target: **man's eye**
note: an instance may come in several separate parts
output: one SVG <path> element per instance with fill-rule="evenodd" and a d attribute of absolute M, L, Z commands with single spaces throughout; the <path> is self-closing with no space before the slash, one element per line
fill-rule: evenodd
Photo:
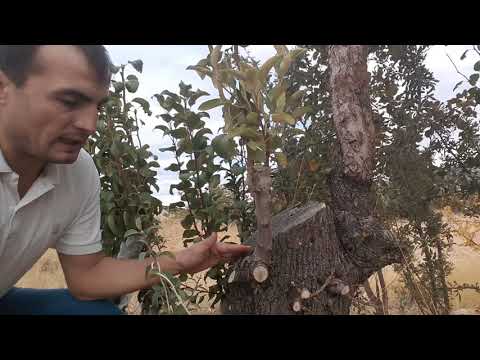
<path fill-rule="evenodd" d="M 78 105 L 78 101 L 70 99 L 60 99 L 60 102 L 66 107 L 71 109 L 77 107 Z"/>

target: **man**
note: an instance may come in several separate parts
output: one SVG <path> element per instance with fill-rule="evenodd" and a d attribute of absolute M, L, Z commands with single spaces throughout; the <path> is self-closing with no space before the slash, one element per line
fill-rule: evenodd
<path fill-rule="evenodd" d="M 106 257 L 102 252 L 101 242 L 99 197 L 100 187 L 98 174 L 91 158 L 82 148 L 88 137 L 96 131 L 98 107 L 106 98 L 110 81 L 109 58 L 104 46 L 84 45 L 64 45 L 20 46 L 0 45 L 0 314 L 120 314 L 119 310 L 108 299 L 151 286 L 159 282 L 158 278 L 146 278 L 145 273 L 152 260 L 122 260 Z M 251 247 L 218 243 L 215 235 L 177 253 L 175 259 L 160 256 L 159 263 L 162 270 L 174 274 L 199 272 L 215 265 L 248 254 Z M 57 250 L 68 288 L 52 290 L 18 289 L 13 286 L 34 264 L 49 247 Z"/>

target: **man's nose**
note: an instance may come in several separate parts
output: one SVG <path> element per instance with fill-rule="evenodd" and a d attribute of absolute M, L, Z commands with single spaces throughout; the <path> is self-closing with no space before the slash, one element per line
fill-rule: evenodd
<path fill-rule="evenodd" d="M 90 109 L 79 114 L 75 122 L 75 127 L 89 135 L 93 135 L 96 131 L 98 115 L 98 110 L 95 108 L 94 110 Z"/>

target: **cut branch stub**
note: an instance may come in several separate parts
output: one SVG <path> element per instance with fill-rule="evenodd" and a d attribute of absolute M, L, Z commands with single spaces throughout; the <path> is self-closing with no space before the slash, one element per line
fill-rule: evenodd
<path fill-rule="evenodd" d="M 272 225 L 271 202 L 271 188 L 272 184 L 271 175 L 271 171 L 269 167 L 260 165 L 256 165 L 251 168 L 251 174 L 250 191 L 254 196 L 256 208 L 257 230 L 257 240 L 254 255 L 253 278 L 259 283 L 263 282 L 268 278 L 269 272 L 269 267 L 271 263 L 272 243 Z"/>
<path fill-rule="evenodd" d="M 296 312 L 300 312 L 302 309 L 302 305 L 300 301 L 295 301 L 292 306 L 293 311 Z"/>
<path fill-rule="evenodd" d="M 228 277 L 227 282 L 230 284 L 234 282 L 249 282 L 254 280 L 258 283 L 264 283 L 268 278 L 269 274 L 269 270 L 267 265 L 262 262 L 255 261 L 253 256 L 248 256 L 250 257 L 246 257 L 240 265 L 234 268 Z"/>
<path fill-rule="evenodd" d="M 327 286 L 327 291 L 333 294 L 345 296 L 346 295 L 350 292 L 350 288 L 349 287 L 346 283 L 339 279 L 332 279 L 328 285 Z"/>
<path fill-rule="evenodd" d="M 269 274 L 268 269 L 268 268 L 265 264 L 261 263 L 259 263 L 254 267 L 253 272 L 253 277 L 258 283 L 262 283 L 266 280 L 267 280 Z"/>

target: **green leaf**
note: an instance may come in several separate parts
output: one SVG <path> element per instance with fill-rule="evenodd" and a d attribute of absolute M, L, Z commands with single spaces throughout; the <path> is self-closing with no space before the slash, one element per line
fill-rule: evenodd
<path fill-rule="evenodd" d="M 187 170 L 193 171 L 197 169 L 196 168 L 195 161 L 193 160 L 189 160 L 186 165 Z"/>
<path fill-rule="evenodd" d="M 181 222 L 182 227 L 187 230 L 190 229 L 194 222 L 194 217 L 190 214 L 188 214 Z"/>
<path fill-rule="evenodd" d="M 265 151 L 265 145 L 263 144 L 258 143 L 253 141 L 249 141 L 248 143 L 247 141 L 247 146 L 254 151 Z"/>
<path fill-rule="evenodd" d="M 276 112 L 283 112 L 286 104 L 286 93 L 284 92 L 283 91 L 277 99 L 276 104 Z"/>
<path fill-rule="evenodd" d="M 220 183 L 220 175 L 217 174 L 217 175 L 212 176 L 209 183 L 209 188 L 212 189 L 216 188 Z"/>
<path fill-rule="evenodd" d="M 180 103 L 181 102 L 181 98 L 176 94 L 167 90 L 163 90 L 160 94 L 160 95 L 164 95 L 165 94 L 172 98 L 174 102 Z"/>
<path fill-rule="evenodd" d="M 287 103 L 287 104 L 294 105 L 298 103 L 305 94 L 307 92 L 304 90 L 299 90 L 295 92 L 288 98 Z"/>
<path fill-rule="evenodd" d="M 403 50 L 403 46 L 401 45 L 390 45 L 388 48 L 391 56 L 394 61 L 397 62 L 401 58 Z"/>
<path fill-rule="evenodd" d="M 303 48 L 298 48 L 290 51 L 290 56 L 294 59 L 295 59 L 300 56 L 304 55 L 307 51 L 307 49 Z"/>
<path fill-rule="evenodd" d="M 288 163 L 288 161 L 286 155 L 282 152 L 276 152 L 275 154 L 276 160 L 280 167 L 285 168 L 287 167 Z"/>
<path fill-rule="evenodd" d="M 264 163 L 266 159 L 266 156 L 265 151 L 255 151 L 248 147 L 247 148 L 247 155 L 249 159 L 253 159 L 255 162 L 260 163 Z"/>
<path fill-rule="evenodd" d="M 109 228 L 114 235 L 120 236 L 121 234 L 120 228 L 117 225 L 115 219 L 114 213 L 110 213 L 107 217 L 107 223 Z"/>
<path fill-rule="evenodd" d="M 175 102 L 172 103 L 172 108 L 174 109 L 179 113 L 184 113 L 185 110 L 182 105 L 179 104 Z"/>
<path fill-rule="evenodd" d="M 125 82 L 125 86 L 128 91 L 132 93 L 135 93 L 137 90 L 139 86 L 139 82 L 137 77 L 134 75 L 128 75 L 127 77 L 127 81 Z"/>
<path fill-rule="evenodd" d="M 206 147 L 208 143 L 207 140 L 207 138 L 203 136 L 195 136 L 192 142 L 192 149 L 194 152 L 198 152 L 204 150 Z"/>
<path fill-rule="evenodd" d="M 271 139 L 271 145 L 272 149 L 276 149 L 281 147 L 283 142 L 281 137 L 277 135 L 274 135 Z M 292 129 L 290 130 L 294 130 L 296 129 Z"/>
<path fill-rule="evenodd" d="M 124 84 L 121 82 L 119 82 L 112 80 L 112 82 L 111 82 L 114 88 L 115 92 L 119 93 L 120 92 L 124 89 Z"/>
<path fill-rule="evenodd" d="M 167 126 L 163 125 L 158 125 L 153 128 L 155 129 L 159 129 L 163 131 L 165 135 L 168 135 L 170 133 L 170 129 Z"/>
<path fill-rule="evenodd" d="M 112 74 L 114 74 L 118 73 L 121 68 L 120 66 L 116 66 L 112 64 L 110 64 L 110 70 Z"/>
<path fill-rule="evenodd" d="M 198 231 L 194 229 L 188 229 L 190 230 L 185 230 L 183 233 L 183 238 L 191 238 L 196 236 L 199 235 Z"/>
<path fill-rule="evenodd" d="M 202 128 L 204 129 L 201 129 L 197 132 L 196 133 L 194 137 L 194 138 L 202 136 L 206 134 L 213 134 L 211 130 L 207 128 Z"/>
<path fill-rule="evenodd" d="M 255 112 L 249 112 L 246 118 L 246 124 L 256 126 L 260 125 L 259 124 L 259 114 Z"/>
<path fill-rule="evenodd" d="M 288 55 L 286 55 L 281 62 L 280 65 L 278 73 L 278 78 L 280 79 L 284 77 L 284 76 L 287 72 L 293 60 L 292 56 Z"/>
<path fill-rule="evenodd" d="M 480 71 L 480 60 L 478 61 L 474 64 L 474 70 L 476 71 Z"/>
<path fill-rule="evenodd" d="M 189 138 L 183 138 L 185 139 L 180 139 L 177 145 L 178 145 L 177 155 L 182 154 L 180 153 L 184 152 L 188 154 L 192 154 L 193 152 L 193 145 Z"/>
<path fill-rule="evenodd" d="M 111 163 L 107 163 L 103 168 L 104 172 L 108 177 L 112 177 L 113 173 L 114 173 L 113 166 Z"/>
<path fill-rule="evenodd" d="M 182 127 L 175 129 L 170 132 L 170 135 L 177 139 L 187 138 L 188 136 L 188 132 L 186 128 Z"/>
<path fill-rule="evenodd" d="M 148 114 L 151 114 L 150 109 L 150 105 L 148 101 L 142 98 L 136 97 L 138 98 L 133 99 L 132 102 L 136 102 L 136 103 L 140 104 L 144 112 Z"/>
<path fill-rule="evenodd" d="M 159 151 L 162 152 L 170 151 L 174 151 L 176 150 L 175 146 L 170 146 L 172 147 L 160 148 L 159 147 Z"/>
<path fill-rule="evenodd" d="M 305 114 L 313 112 L 313 110 L 311 106 L 304 106 L 295 109 L 292 114 L 293 118 L 297 119 L 303 117 Z"/>
<path fill-rule="evenodd" d="M 469 83 L 473 86 L 475 86 L 480 76 L 480 74 L 472 74 L 469 79 Z"/>
<path fill-rule="evenodd" d="M 120 142 L 115 140 L 110 147 L 110 152 L 113 157 L 117 158 L 121 156 L 122 152 L 122 143 Z"/>
<path fill-rule="evenodd" d="M 207 68 L 203 66 L 193 65 L 195 66 L 189 66 L 185 69 L 190 70 L 195 70 L 202 80 L 204 79 L 206 75 L 212 75 L 212 72 Z"/>
<path fill-rule="evenodd" d="M 221 73 L 226 73 L 231 75 L 234 77 L 239 80 L 246 81 L 247 79 L 247 77 L 245 73 L 237 70 L 229 69 L 223 69 L 225 70 L 220 70 Z"/>
<path fill-rule="evenodd" d="M 206 111 L 222 105 L 224 104 L 222 100 L 220 98 L 216 98 L 207 101 L 201 104 L 198 109 L 201 111 Z"/>
<path fill-rule="evenodd" d="M 276 102 L 281 93 L 286 92 L 287 90 L 287 88 L 284 82 L 280 82 L 271 90 L 270 91 L 269 96 L 270 94 L 270 99 L 272 102 Z"/>
<path fill-rule="evenodd" d="M 187 98 L 192 94 L 191 89 L 192 89 L 192 85 L 188 84 L 190 85 L 185 84 L 183 81 L 180 81 L 179 85 L 180 91 L 180 95 L 186 98 Z"/>
<path fill-rule="evenodd" d="M 205 96 L 209 96 L 210 94 L 206 92 L 201 90 L 197 90 L 190 98 L 188 102 L 189 106 L 193 106 L 200 97 Z"/>
<path fill-rule="evenodd" d="M 171 164 L 163 170 L 172 171 L 174 171 L 175 172 L 180 170 L 180 166 L 178 164 L 174 163 Z"/>
<path fill-rule="evenodd" d="M 182 171 L 179 175 L 179 179 L 183 181 L 185 181 L 189 180 L 192 175 L 192 173 L 188 171 L 182 170 Z"/>
<path fill-rule="evenodd" d="M 171 206 L 183 208 L 185 207 L 185 203 L 182 201 L 178 201 L 180 202 L 176 202 L 169 205 Z"/>
<path fill-rule="evenodd" d="M 287 113 L 282 112 L 280 113 L 276 113 L 272 114 L 272 120 L 275 122 L 283 123 L 287 123 L 291 125 L 295 125 L 295 118 L 291 115 Z"/>
<path fill-rule="evenodd" d="M 457 83 L 453 89 L 453 91 L 455 91 L 459 85 L 460 86 L 463 82 L 464 81 L 461 81 Z"/>
<path fill-rule="evenodd" d="M 129 62 L 135 69 L 137 72 L 142 73 L 143 69 L 143 61 L 139 59 L 138 60 L 130 61 Z"/>
<path fill-rule="evenodd" d="M 168 123 L 169 122 L 173 120 L 173 117 L 169 114 L 161 114 L 160 116 L 164 121 Z"/>
<path fill-rule="evenodd" d="M 267 60 L 260 68 L 258 75 L 259 80 L 262 85 L 265 84 L 266 80 L 267 80 L 268 74 L 272 68 L 282 57 L 279 55 L 275 55 Z"/>
<path fill-rule="evenodd" d="M 249 139 L 255 140 L 259 138 L 259 135 L 256 130 L 250 127 L 242 126 L 238 127 L 230 130 L 227 135 L 228 138 L 233 138 L 237 136 L 241 136 L 246 138 Z"/>
<path fill-rule="evenodd" d="M 216 137 L 212 140 L 212 147 L 215 152 L 221 157 L 225 159 L 231 159 L 236 153 L 236 146 L 235 142 L 231 139 L 229 139 L 225 134 L 224 136 L 223 134 Z"/>

